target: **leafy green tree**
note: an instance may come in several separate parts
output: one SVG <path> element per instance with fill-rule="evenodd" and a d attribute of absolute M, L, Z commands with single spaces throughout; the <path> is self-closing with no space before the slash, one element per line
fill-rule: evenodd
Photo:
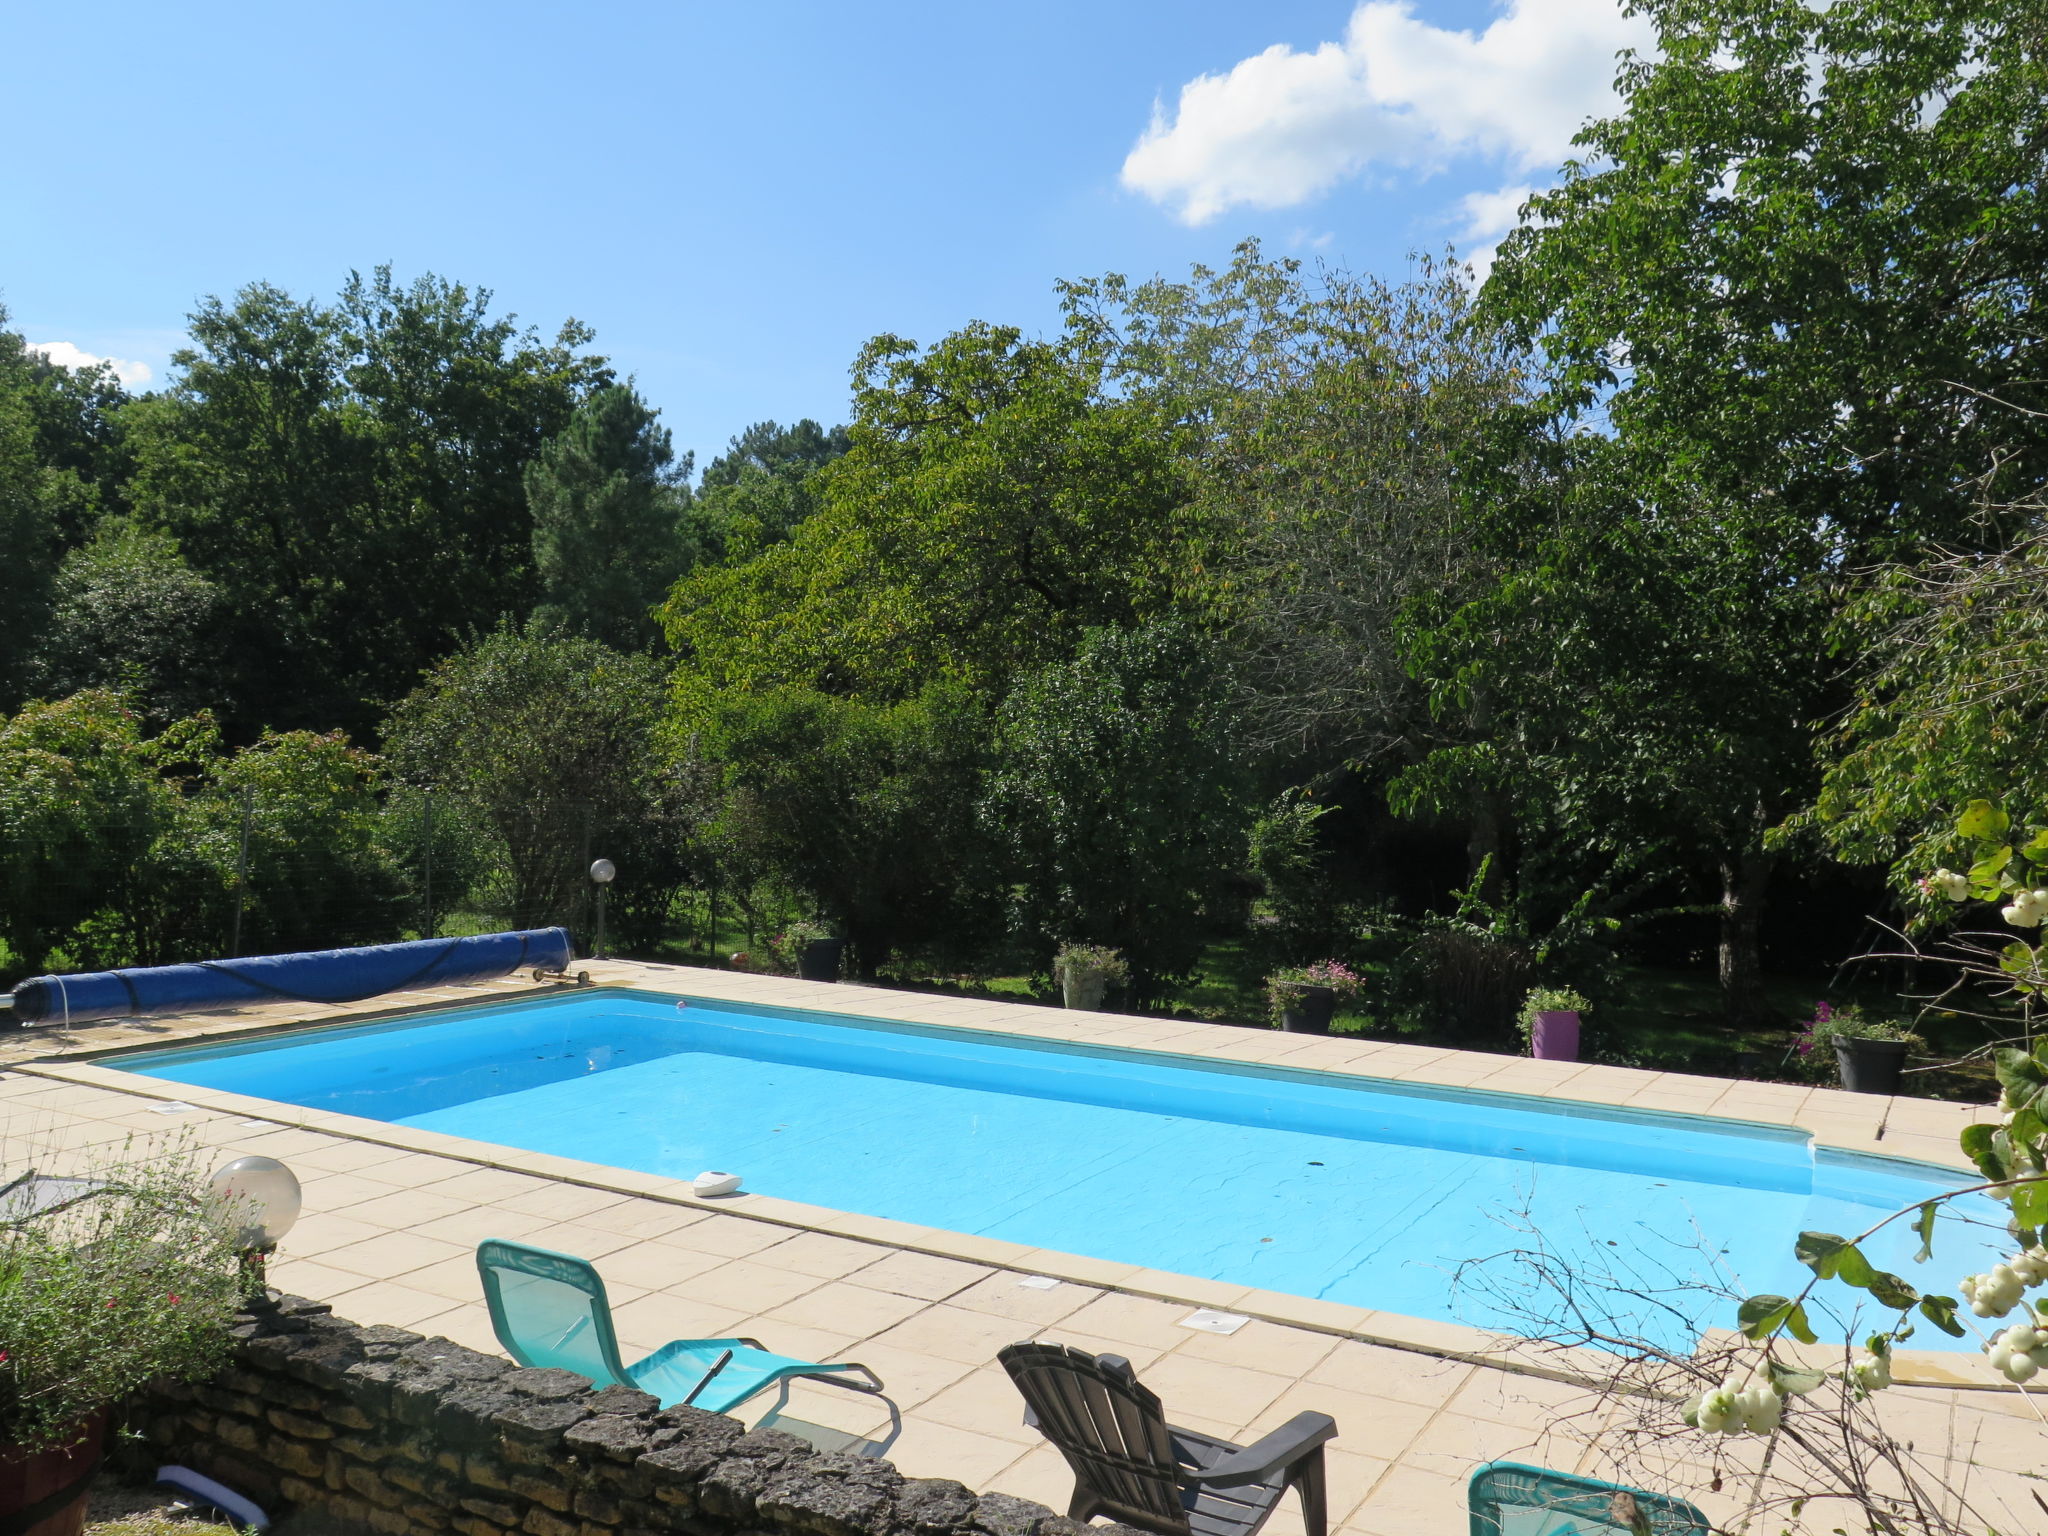
<path fill-rule="evenodd" d="M 140 717 L 111 692 L 86 692 L 55 703 L 32 703 L 10 718 L 0 717 L 0 930 L 20 976 L 42 972 L 52 950 L 129 887 L 161 830 L 178 818 L 177 793 L 162 772 L 166 758 L 176 758 L 189 738 L 182 732 L 154 741 L 144 735 Z"/>
<path fill-rule="evenodd" d="M 669 433 L 631 387 L 614 385 L 597 390 L 581 403 L 565 429 L 545 445 L 523 473 L 531 516 L 533 554 L 545 611 L 571 629 L 621 650 L 645 650 L 659 635 L 651 613 L 681 570 L 695 558 L 682 517 L 688 502 L 689 455 L 678 465 Z"/>
<path fill-rule="evenodd" d="M 894 955 L 960 954 L 991 938 L 999 923 L 988 849 L 975 815 L 986 736 L 985 714 L 958 686 L 938 685 L 900 703 L 872 703 L 791 689 L 735 698 L 717 707 L 702 738 L 704 751 L 723 768 L 724 794 L 716 835 L 732 863 L 793 891 L 852 942 L 854 964 L 868 977 Z"/>
<path fill-rule="evenodd" d="M 589 881 L 583 864 L 612 826 L 633 823 L 645 810 L 665 692 L 662 668 L 648 656 L 620 654 L 591 639 L 531 624 L 502 628 L 434 666 L 424 683 L 395 707 L 385 726 L 386 751 L 394 776 L 405 785 L 448 792 L 468 802 L 497 838 L 506 882 L 500 904 L 519 927 L 559 921 L 580 910 Z M 621 868 L 621 883 L 637 878 L 631 868 Z"/>
<path fill-rule="evenodd" d="M 1171 609 L 1187 490 L 1176 455 L 1174 424 L 1149 402 L 1115 398 L 1106 387 L 1101 356 L 1082 348 L 1024 340 L 1016 330 L 976 324 L 922 352 L 896 337 L 877 338 L 857 361 L 853 448 L 822 473 L 823 508 L 746 565 L 694 573 L 679 584 L 663 613 L 670 639 L 688 660 L 678 679 L 685 716 L 715 693 L 795 687 L 888 701 L 910 698 L 935 679 L 998 693 L 1015 672 L 1064 657 L 1090 627 L 1125 625 Z"/>
<path fill-rule="evenodd" d="M 106 369 L 72 372 L 27 349 L 23 336 L 7 329 L 7 311 L 0 306 L 0 547 L 7 551 L 9 622 L 0 626 L 0 709 L 10 706 L 28 684 L 32 650 L 48 614 L 56 571 L 67 547 L 81 539 L 99 510 L 107 418 L 119 397 L 119 386 Z"/>
<path fill-rule="evenodd" d="M 1216 904 L 1229 874 L 1243 867 L 1247 832 L 1254 816 L 1213 658 L 1183 624 L 1167 623 L 1136 630 L 1093 630 L 1075 655 L 1024 678 L 1001 707 L 983 816 L 1016 873 L 1016 926 L 1047 960 L 1060 942 L 1088 943 L 1119 949 L 1129 959 L 1136 996 L 1147 998 L 1164 982 L 1190 974 L 1213 928 Z"/>
<path fill-rule="evenodd" d="M 702 545 L 715 558 L 737 562 L 751 558 L 765 548 L 786 538 L 793 529 L 814 514 L 819 504 L 817 472 L 851 448 L 850 432 L 842 425 L 827 430 L 808 417 L 786 428 L 773 421 L 757 422 L 730 440 L 728 450 L 706 466 L 691 514 Z"/>
<path fill-rule="evenodd" d="M 523 470 L 567 425 L 582 397 L 612 381 L 602 360 L 583 351 L 591 333 L 569 321 L 551 342 L 488 313 L 489 295 L 428 276 L 404 288 L 384 269 L 351 280 L 334 305 L 297 299 L 270 285 L 250 285 L 231 304 L 208 298 L 189 319 L 194 346 L 173 359 L 183 373 L 170 389 L 123 411 L 126 446 L 136 463 L 131 492 L 140 519 L 175 536 L 188 562 L 221 590 L 230 625 L 223 649 L 236 663 L 225 714 L 232 733 L 253 737 L 258 725 L 373 728 L 381 708 L 463 638 L 531 608 L 537 593 Z"/>
<path fill-rule="evenodd" d="M 2036 483 L 2048 418 L 1985 412 L 1985 394 L 2038 401 L 2041 334 L 2031 320 L 2041 279 L 2040 158 L 2048 139 L 2037 16 L 2004 0 L 1853 0 L 1819 9 L 1788 0 L 1649 0 L 1660 52 L 1624 64 L 1622 113 L 1582 134 L 1587 155 L 1504 242 L 1479 314 L 1539 349 L 1556 451 L 1541 474 L 1480 479 L 1478 532 L 1503 563 L 1494 590 L 1416 621 L 1418 656 L 1443 704 L 1494 722 L 1482 735 L 1436 754 L 1405 786 L 1436 805 L 1489 786 L 1515 800 L 1528 836 L 1565 837 L 1593 851 L 1666 846 L 1677 866 L 1712 870 L 1722 897 L 1721 979 L 1732 1015 L 1763 1017 L 1757 935 L 1773 859 L 1765 835 L 1815 789 L 1814 727 L 1844 702 L 1828 656 L 1849 573 L 1938 539 L 1982 547 L 1973 499 Z"/>
<path fill-rule="evenodd" d="M 222 619 L 219 588 L 189 566 L 172 537 L 119 517 L 103 522 L 92 540 L 70 551 L 55 574 L 52 610 L 29 667 L 30 687 L 44 697 L 62 697 L 90 688 L 120 692 L 148 719 L 158 724 L 204 709 L 218 697 L 221 678 L 217 633 Z"/>

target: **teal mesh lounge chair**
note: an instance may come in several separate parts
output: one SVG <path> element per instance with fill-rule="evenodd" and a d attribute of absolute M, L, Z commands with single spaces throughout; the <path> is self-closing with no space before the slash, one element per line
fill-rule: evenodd
<path fill-rule="evenodd" d="M 1686 1501 L 1584 1477 L 1503 1461 L 1482 1465 L 1470 1477 L 1468 1496 L 1470 1536 L 1710 1536 L 1710 1525 L 1702 1512 Z"/>
<path fill-rule="evenodd" d="M 686 1404 L 725 1413 L 767 1388 L 795 1378 L 813 1379 L 865 1393 L 881 1393 L 884 1384 L 864 1364 L 818 1364 L 773 1354 L 752 1338 L 676 1340 L 629 1367 L 622 1363 L 603 1282 L 591 1264 L 580 1258 L 505 1240 L 485 1240 L 477 1250 L 478 1267 L 497 1339 L 522 1366 L 562 1368 L 587 1377 L 597 1384 L 631 1386 L 660 1398 L 663 1408 Z"/>

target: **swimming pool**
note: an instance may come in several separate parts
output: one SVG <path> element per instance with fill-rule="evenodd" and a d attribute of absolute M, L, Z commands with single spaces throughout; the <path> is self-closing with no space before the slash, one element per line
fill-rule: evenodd
<path fill-rule="evenodd" d="M 1803 1227 L 1853 1235 L 1884 1213 L 1965 1181 L 1930 1165 L 1817 1151 L 1802 1134 L 1780 1128 L 1098 1047 L 613 989 L 110 1059 L 105 1065 L 164 1079 L 677 1178 L 713 1168 L 741 1172 L 753 1193 L 1401 1314 L 1528 1332 L 1511 1299 L 1519 1266 L 1488 1266 L 1502 1286 L 1451 1287 L 1458 1264 L 1541 1242 L 1574 1268 L 1632 1271 L 1650 1291 L 1715 1271 L 1749 1291 L 1795 1291 L 1806 1275 L 1789 1250 Z M 2003 1212 L 1973 1196 L 1939 1239 L 1931 1288 L 1984 1264 Z M 1726 1326 L 1731 1307 L 1695 1294 L 1681 1320 L 1657 1299 L 1608 1301 L 1615 1323 L 1678 1346 L 1687 1327 Z M 1867 1245 L 1876 1263 L 1910 1274 L 1913 1240 L 1904 1230 Z M 1964 1347 L 1923 1329 L 1914 1347 Z"/>

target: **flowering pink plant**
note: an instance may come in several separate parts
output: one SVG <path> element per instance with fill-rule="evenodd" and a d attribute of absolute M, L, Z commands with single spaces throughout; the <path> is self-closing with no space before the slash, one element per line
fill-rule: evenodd
<path fill-rule="evenodd" d="M 1306 966 L 1284 967 L 1267 977 L 1267 992 L 1270 1007 L 1276 1016 L 1283 1011 L 1298 990 L 1307 987 L 1328 987 L 1340 1002 L 1354 997 L 1363 989 L 1364 979 L 1343 963 L 1335 960 L 1324 960 Z"/>

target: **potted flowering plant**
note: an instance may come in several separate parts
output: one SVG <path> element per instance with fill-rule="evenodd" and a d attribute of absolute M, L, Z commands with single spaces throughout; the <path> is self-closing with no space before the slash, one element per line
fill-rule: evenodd
<path fill-rule="evenodd" d="M 1363 987 L 1363 979 L 1341 962 L 1326 959 L 1307 966 L 1285 967 L 1269 975 L 1266 983 L 1270 1014 L 1282 1031 L 1327 1034 L 1337 1003 L 1355 997 Z"/>
<path fill-rule="evenodd" d="M 64 1181 L 24 1173 L 0 1181 L 0 1528 L 30 1528 L 42 1536 L 73 1536 L 83 1527 L 86 1487 L 99 1461 L 107 1407 L 154 1378 L 199 1379 L 226 1362 L 230 1340 L 227 1328 L 241 1301 L 245 1282 L 235 1225 L 205 1203 L 190 1155 L 133 1156 Z"/>
<path fill-rule="evenodd" d="M 785 968 L 793 968 L 802 980 L 836 982 L 839 978 L 842 956 L 846 940 L 834 935 L 828 926 L 812 920 L 799 920 L 788 925 L 771 943 L 771 949 Z"/>
<path fill-rule="evenodd" d="M 1061 986 L 1064 1006 L 1070 1009 L 1094 1010 L 1099 1008 L 1109 985 L 1128 981 L 1128 966 L 1121 952 L 1115 948 L 1077 944 L 1063 944 L 1053 960 L 1053 975 Z"/>
<path fill-rule="evenodd" d="M 1894 1020 L 1875 1017 L 1856 1005 L 1836 1007 L 1822 1000 L 1793 1048 L 1808 1065 L 1825 1073 L 1826 1047 L 1832 1047 L 1832 1060 L 1843 1088 L 1852 1092 L 1892 1095 L 1898 1092 L 1905 1059 L 1911 1049 L 1924 1047 L 1924 1042 L 1905 1025 Z"/>
<path fill-rule="evenodd" d="M 1525 1046 L 1536 1059 L 1574 1061 L 1578 1059 L 1582 1016 L 1591 1009 L 1589 1002 L 1582 994 L 1570 989 L 1535 987 L 1525 996 L 1518 1020 L 1518 1028 Z"/>

